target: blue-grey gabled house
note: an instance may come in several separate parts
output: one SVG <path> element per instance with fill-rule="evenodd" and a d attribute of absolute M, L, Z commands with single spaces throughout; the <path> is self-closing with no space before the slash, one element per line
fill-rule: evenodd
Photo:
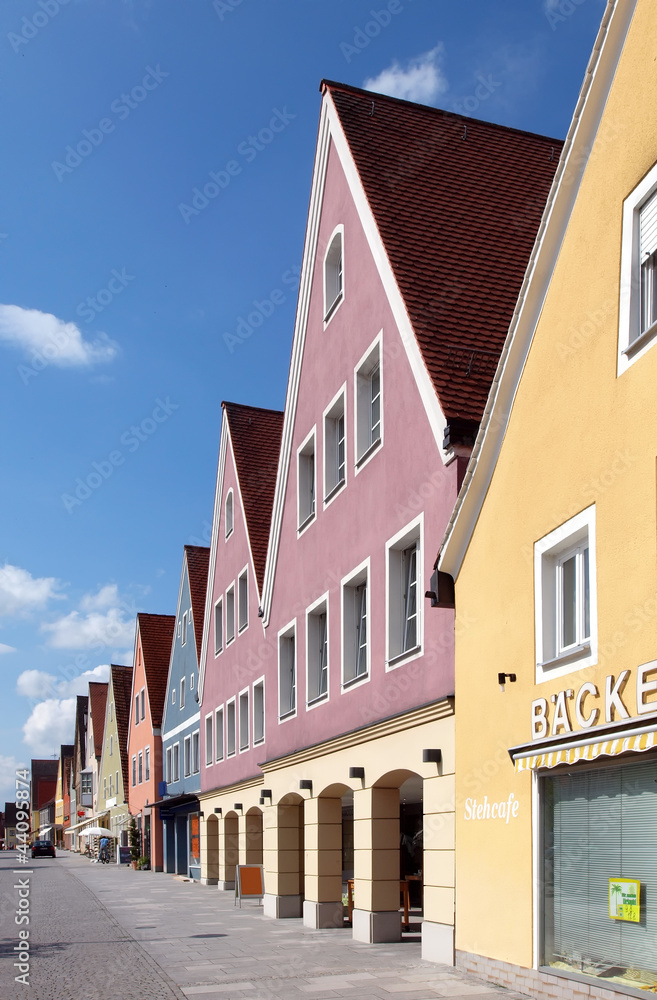
<path fill-rule="evenodd" d="M 200 822 L 198 794 L 201 788 L 200 769 L 200 707 L 197 699 L 198 677 L 210 548 L 186 545 L 184 549 L 183 561 L 162 725 L 163 780 L 157 802 L 164 829 L 164 871 L 200 879 Z"/>

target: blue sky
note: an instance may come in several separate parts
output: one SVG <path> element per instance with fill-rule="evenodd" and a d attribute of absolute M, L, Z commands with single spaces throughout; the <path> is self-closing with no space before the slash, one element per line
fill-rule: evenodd
<path fill-rule="evenodd" d="M 91 677 L 105 677 L 108 662 L 131 662 L 135 612 L 175 613 L 183 543 L 209 543 L 222 399 L 283 407 L 323 76 L 559 138 L 566 133 L 602 13 L 603 0 L 460 0 L 189 0 L 12 0 L 0 9 L 0 50 L 5 98 L 0 113 L 4 138 L 0 191 L 0 458 L 5 479 L 0 498 L 0 660 L 4 695 L 0 707 L 0 802 L 12 796 L 13 766 L 73 740 L 73 700 Z"/>

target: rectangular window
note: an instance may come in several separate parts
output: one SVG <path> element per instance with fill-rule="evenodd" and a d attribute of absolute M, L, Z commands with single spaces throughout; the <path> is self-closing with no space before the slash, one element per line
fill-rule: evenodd
<path fill-rule="evenodd" d="M 173 762 L 172 767 L 173 771 L 172 780 L 174 782 L 178 782 L 180 775 L 180 744 L 176 743 L 173 747 Z"/>
<path fill-rule="evenodd" d="M 200 770 L 200 733 L 197 729 L 192 735 L 192 773 L 197 774 Z"/>
<path fill-rule="evenodd" d="M 150 778 L 150 748 L 145 748 L 145 779 L 147 782 Z"/>
<path fill-rule="evenodd" d="M 233 491 L 231 488 L 227 495 L 225 503 L 225 538 L 228 539 L 233 532 L 234 524 L 233 495 Z"/>
<path fill-rule="evenodd" d="M 193 672 L 190 675 L 190 682 L 189 687 L 190 685 L 190 690 L 194 690 L 195 676 Z"/>
<path fill-rule="evenodd" d="M 111 733 L 109 740 L 109 752 L 110 756 L 113 755 L 113 736 Z"/>
<path fill-rule="evenodd" d="M 165 767 L 165 782 L 170 783 L 172 779 L 172 750 L 170 746 L 166 750 L 166 754 L 165 758 L 166 762 Z"/>
<path fill-rule="evenodd" d="M 227 703 L 226 708 L 227 715 L 226 728 L 226 741 L 227 745 L 226 750 L 228 756 L 234 755 L 236 750 L 236 712 L 235 699 Z"/>
<path fill-rule="evenodd" d="M 139 693 L 135 697 L 135 725 L 139 724 L 140 718 L 139 697 Z"/>
<path fill-rule="evenodd" d="M 421 555 L 421 533 L 422 517 L 406 528 L 387 544 L 388 632 L 387 637 L 388 641 L 387 662 L 389 666 L 419 651 L 421 644 L 421 604 L 418 600 L 418 581 L 422 578 Z"/>
<path fill-rule="evenodd" d="M 328 693 L 328 635 L 327 598 L 307 613 L 307 701 L 309 705 L 325 698 Z"/>
<path fill-rule="evenodd" d="M 240 751 L 248 750 L 250 741 L 249 728 L 249 696 L 248 689 L 240 694 L 239 699 L 239 745 Z"/>
<path fill-rule="evenodd" d="M 110 773 L 108 780 L 109 797 L 111 798 L 112 796 L 112 776 Z"/>
<path fill-rule="evenodd" d="M 343 652 L 343 686 L 366 677 L 369 670 L 368 619 L 369 615 L 368 598 L 368 571 L 366 565 L 343 584 L 342 598 Z"/>
<path fill-rule="evenodd" d="M 238 578 L 238 626 L 240 632 L 248 626 L 248 572 L 246 568 Z"/>
<path fill-rule="evenodd" d="M 221 598 L 215 603 L 214 614 L 215 646 L 215 655 L 217 655 L 223 650 L 223 602 Z"/>
<path fill-rule="evenodd" d="M 146 689 L 142 688 L 140 693 L 141 703 L 141 720 L 143 721 L 145 718 L 145 690 Z"/>
<path fill-rule="evenodd" d="M 137 783 L 137 769 L 136 756 L 132 756 L 132 773 L 131 778 L 133 788 Z"/>
<path fill-rule="evenodd" d="M 215 749 L 216 755 L 216 760 L 220 761 L 224 759 L 224 715 L 223 708 L 216 709 L 215 718 L 215 731 L 216 745 Z"/>
<path fill-rule="evenodd" d="M 346 473 L 345 413 L 345 391 L 341 390 L 338 399 L 334 401 L 324 415 L 324 495 L 325 501 L 329 500 L 341 487 L 345 483 Z"/>
<path fill-rule="evenodd" d="M 213 715 L 207 715 L 205 721 L 205 750 L 206 748 L 205 761 L 207 767 L 212 764 L 214 759 L 213 734 Z"/>
<path fill-rule="evenodd" d="M 187 612 L 184 612 L 182 620 L 182 631 L 181 644 L 185 646 L 187 639 Z"/>
<path fill-rule="evenodd" d="M 226 592 L 226 642 L 229 643 L 235 638 L 235 589 L 233 584 Z"/>
<path fill-rule="evenodd" d="M 537 542 L 534 547 L 535 576 L 537 681 L 545 680 L 596 662 L 597 622 L 595 569 L 595 507 L 591 506 Z"/>
<path fill-rule="evenodd" d="M 107 779 L 105 776 L 103 779 L 103 798 L 107 800 Z"/>
<path fill-rule="evenodd" d="M 139 784 L 143 783 L 143 752 L 139 750 L 138 757 L 138 782 Z"/>
<path fill-rule="evenodd" d="M 182 678 L 180 682 L 180 693 L 179 706 L 182 710 L 185 706 L 185 678 Z"/>
<path fill-rule="evenodd" d="M 315 432 L 314 429 L 298 451 L 298 526 L 301 531 L 314 517 L 316 505 L 315 500 L 316 493 L 315 472 Z"/>
<path fill-rule="evenodd" d="M 542 964 L 589 977 L 605 989 L 648 988 L 657 980 L 657 956 L 653 945 L 657 935 L 657 791 L 653 765 L 646 761 L 584 770 L 577 769 L 540 779 L 544 840 L 542 891 L 543 927 Z M 632 905 L 631 891 L 638 886 L 638 912 L 624 912 L 618 908 Z M 632 880 L 636 886 L 630 886 L 622 879 Z"/>
<path fill-rule="evenodd" d="M 174 686 L 172 689 L 172 704 L 175 704 L 176 702 L 176 690 Z"/>
<path fill-rule="evenodd" d="M 191 774 L 191 736 L 184 737 L 184 776 L 186 777 Z"/>
<path fill-rule="evenodd" d="M 264 678 L 253 685 L 253 744 L 256 745 L 264 741 L 264 730 L 265 720 L 264 713 L 265 709 L 264 698 Z"/>
<path fill-rule="evenodd" d="M 295 625 L 287 629 L 284 633 L 279 635 L 279 718 L 283 719 L 295 713 L 296 709 L 296 658 Z"/>
<path fill-rule="evenodd" d="M 356 461 L 358 466 L 382 440 L 382 427 L 380 345 L 378 341 L 358 367 L 355 374 L 356 416 Z"/>
<path fill-rule="evenodd" d="M 118 769 L 115 773 L 115 795 L 119 796 L 118 795 L 119 793 L 119 774 Z"/>

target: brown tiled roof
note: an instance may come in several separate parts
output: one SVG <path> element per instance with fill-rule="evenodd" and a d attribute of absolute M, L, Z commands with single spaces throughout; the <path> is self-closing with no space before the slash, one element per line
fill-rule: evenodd
<path fill-rule="evenodd" d="M 329 81 L 322 81 L 321 92 L 330 92 L 426 365 L 446 418 L 480 421 L 501 348 L 507 333 L 563 143 L 556 140 L 392 98 Z"/>
<path fill-rule="evenodd" d="M 130 709 L 133 671 L 133 667 L 112 664 L 110 669 L 114 699 L 114 706 L 118 740 L 119 744 L 124 789 L 126 796 L 129 787 L 128 756 L 127 746 L 128 742 Z"/>
<path fill-rule="evenodd" d="M 151 719 L 153 728 L 161 728 L 171 650 L 175 624 L 175 616 L 138 613 L 137 618 L 143 656 Z"/>
<path fill-rule="evenodd" d="M 78 695 L 76 702 L 76 715 L 75 746 L 79 749 L 80 755 L 80 764 L 83 769 L 86 765 L 86 735 L 85 716 L 88 712 L 88 695 Z"/>
<path fill-rule="evenodd" d="M 208 547 L 185 545 L 184 548 L 187 560 L 189 582 L 198 660 L 200 662 L 207 583 L 210 551 Z"/>
<path fill-rule="evenodd" d="M 94 745 L 95 757 L 100 758 L 102 754 L 104 731 L 106 703 L 108 687 L 108 682 L 89 682 L 89 701 L 90 715 L 93 721 Z"/>
<path fill-rule="evenodd" d="M 224 402 L 223 407 L 227 418 L 240 488 L 259 592 L 262 592 L 280 448 L 283 420 L 283 412 Z"/>

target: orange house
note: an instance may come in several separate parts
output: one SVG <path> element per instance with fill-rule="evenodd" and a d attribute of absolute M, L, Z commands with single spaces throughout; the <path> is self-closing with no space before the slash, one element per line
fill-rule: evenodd
<path fill-rule="evenodd" d="M 158 786 L 162 779 L 162 752 L 161 727 L 169 664 L 176 616 L 139 613 L 137 617 L 130 716 L 128 736 L 128 755 L 129 777 L 128 802 L 131 815 L 136 818 L 141 837 L 141 853 L 150 858 L 152 870 L 163 871 L 162 823 L 151 804 L 160 798 Z"/>

